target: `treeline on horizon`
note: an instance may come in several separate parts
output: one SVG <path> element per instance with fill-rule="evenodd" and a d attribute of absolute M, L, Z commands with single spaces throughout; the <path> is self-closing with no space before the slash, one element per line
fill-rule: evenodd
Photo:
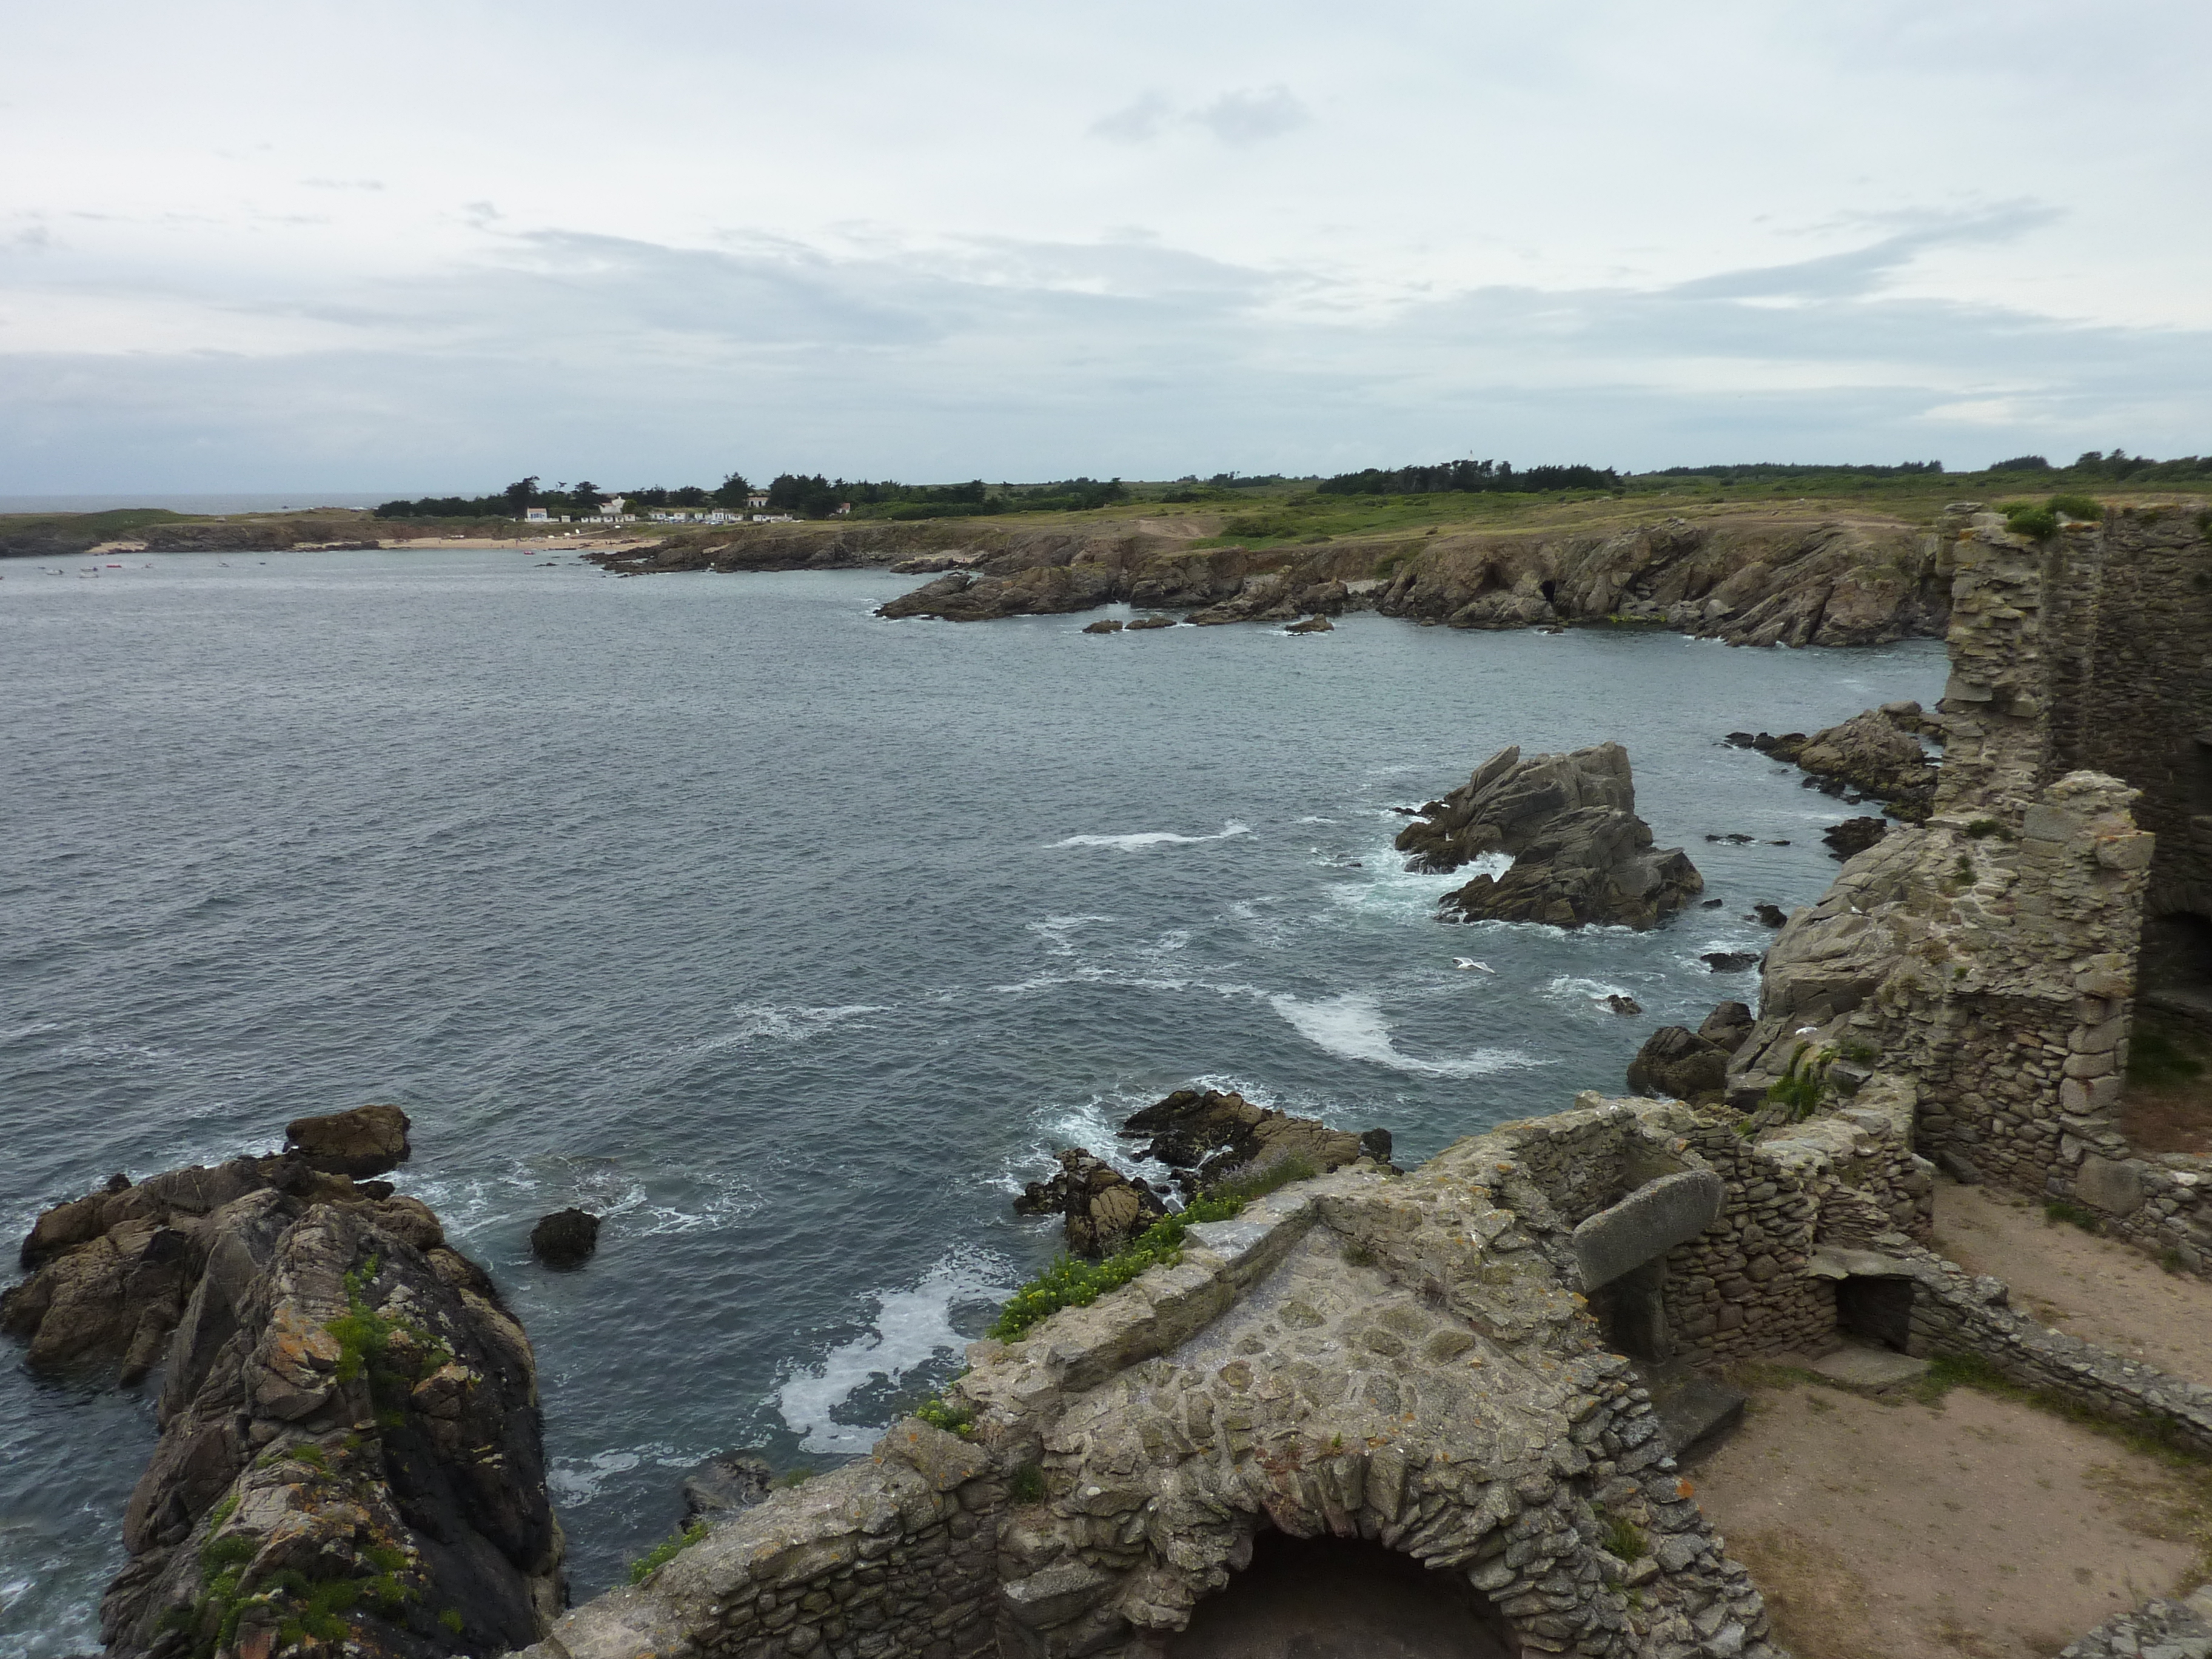
<path fill-rule="evenodd" d="M 779 473 L 763 491 L 734 471 L 715 486 L 649 487 L 610 493 L 587 481 L 544 490 L 534 475 L 492 495 L 392 500 L 373 509 L 378 518 L 522 518 L 532 506 L 562 514 L 592 514 L 617 493 L 629 510 L 749 510 L 752 495 L 765 495 L 765 511 L 809 519 L 827 519 L 846 507 L 857 518 L 908 520 L 1093 509 L 1134 499 L 1125 481 L 1085 477 L 1033 484 L 965 483 L 926 485 Z M 1746 463 L 1668 467 L 1638 474 L 1582 464 L 1542 465 L 1517 469 L 1508 462 L 1470 459 L 1358 471 L 1311 481 L 1281 474 L 1218 473 L 1203 482 L 1188 474 L 1160 499 L 1188 503 L 1285 484 L 1306 484 L 1322 495 L 1401 495 L 1461 493 L 1541 493 L 1575 490 L 1622 491 L 1632 479 L 1676 478 L 1724 484 L 1821 478 L 1904 478 L 1934 476 L 2046 475 L 2072 482 L 2189 483 L 2212 479 L 2212 454 L 2159 459 L 2117 449 L 2086 452 L 2063 466 L 2038 453 L 2011 457 L 1968 474 L 1948 474 L 1941 460 L 1876 464 Z"/>
<path fill-rule="evenodd" d="M 1085 510 L 1126 500 L 1129 490 L 1120 478 L 1101 481 L 1086 477 L 1032 485 L 989 485 L 981 479 L 946 485 L 910 485 L 894 481 L 850 481 L 817 475 L 780 474 L 761 490 L 734 471 L 716 486 L 648 487 L 621 491 L 607 491 L 587 481 L 544 490 L 537 475 L 518 481 L 497 494 L 472 497 L 430 497 L 386 501 L 373 509 L 376 518 L 522 518 L 530 507 L 544 507 L 550 514 L 592 514 L 618 495 L 628 510 L 748 510 L 754 495 L 765 495 L 763 511 L 810 519 L 828 519 L 849 506 L 854 516 L 900 520 L 987 515 L 1006 512 Z"/>

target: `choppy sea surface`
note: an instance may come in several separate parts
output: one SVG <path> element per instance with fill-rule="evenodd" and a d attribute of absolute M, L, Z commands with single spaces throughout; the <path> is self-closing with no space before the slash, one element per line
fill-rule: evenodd
<path fill-rule="evenodd" d="M 999 1297 L 1052 1254 L 1054 1224 L 1014 1218 L 1008 1198 L 1071 1143 L 1108 1152 L 1121 1115 L 1194 1080 L 1352 1128 L 1390 1127 L 1404 1163 L 1485 1126 L 1609 1090 L 1648 1031 L 1756 991 L 1753 975 L 1712 974 L 1700 952 L 1764 948 L 1752 903 L 1809 902 L 1833 873 L 1818 833 L 1844 811 L 1771 761 L 1717 741 L 1729 728 L 1816 729 L 1885 699 L 1937 695 L 1944 659 L 1932 641 L 1855 651 L 1743 651 L 1665 634 L 1468 634 L 1360 614 L 1316 638 L 1245 626 L 1085 637 L 1082 616 L 957 625 L 872 617 L 911 579 L 860 572 L 623 580 L 515 551 L 137 556 L 0 567 L 0 652 L 10 693 L 0 769 L 0 1224 L 15 1238 L 42 1206 L 105 1179 L 274 1147 L 292 1115 L 395 1100 L 414 1115 L 416 1157 L 397 1176 L 499 1280 L 538 1347 L 553 1480 L 579 1599 L 603 1588 L 677 1519 L 681 1471 L 717 1449 L 759 1445 L 781 1463 L 834 1461 L 949 1376 Z M 1442 793 L 1503 744 L 1557 748 L 1622 740 L 1661 845 L 1685 844 L 1724 904 L 1650 933 L 1437 923 L 1431 907 L 1454 880 L 1403 872 L 1391 809 Z M 120 1562 L 119 1514 L 154 1439 L 150 1391 L 33 1376 L 0 1352 L 0 1656 L 46 1659 L 95 1647 L 97 1594 Z M 571 1275 L 536 1267 L 526 1237 L 538 1215 L 577 1203 L 607 1218 L 598 1256 Z"/>

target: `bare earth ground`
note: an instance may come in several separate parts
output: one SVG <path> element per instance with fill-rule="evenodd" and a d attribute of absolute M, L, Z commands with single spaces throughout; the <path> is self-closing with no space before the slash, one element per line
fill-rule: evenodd
<path fill-rule="evenodd" d="M 1700 1504 L 1764 1592 L 1780 1639 L 1801 1659 L 2044 1659 L 2112 1615 L 2151 1595 L 2193 1589 L 2200 1572 L 2201 1470 L 2177 1470 L 2034 1407 L 1959 1388 L 1932 1407 L 1902 1395 L 1873 1399 L 1769 1370 L 1761 1373 L 1743 1427 L 1692 1472 Z"/>
<path fill-rule="evenodd" d="M 1962 1187 L 1946 1181 L 1936 1185 L 1936 1249 L 1973 1273 L 1995 1275 L 2011 1286 L 2013 1306 L 2047 1326 L 2200 1383 L 2212 1384 L 2212 1285 L 2190 1275 L 2165 1272 L 2152 1258 L 2126 1245 L 2091 1235 L 2073 1225 L 2047 1220 L 2040 1206 L 2015 1194 L 1985 1187 Z"/>

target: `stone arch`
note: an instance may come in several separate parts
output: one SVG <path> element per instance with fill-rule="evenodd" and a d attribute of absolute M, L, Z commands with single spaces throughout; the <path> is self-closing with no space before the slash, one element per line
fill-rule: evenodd
<path fill-rule="evenodd" d="M 1164 1659 L 1244 1659 L 1295 1652 L 1301 1636 L 1316 1654 L 1352 1650 L 1408 1656 L 1408 1659 L 1517 1659 L 1521 1647 L 1494 1604 L 1455 1572 L 1429 1571 L 1413 1557 L 1364 1540 L 1303 1540 L 1269 1528 L 1257 1536 L 1252 1559 L 1224 1589 L 1199 1603 L 1188 1626 L 1164 1641 Z"/>

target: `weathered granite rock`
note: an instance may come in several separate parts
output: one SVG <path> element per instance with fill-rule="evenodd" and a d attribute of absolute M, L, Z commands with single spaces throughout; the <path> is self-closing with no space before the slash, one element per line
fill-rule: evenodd
<path fill-rule="evenodd" d="M 208 1258 L 210 1216 L 240 1197 L 270 1188 L 298 1195 L 348 1198 L 358 1192 L 346 1178 L 319 1174 L 297 1152 L 167 1172 L 135 1185 L 118 1175 L 100 1193 L 55 1206 L 39 1217 L 19 1252 L 30 1279 L 0 1295 L 0 1331 L 27 1342 L 29 1364 L 42 1369 L 79 1364 L 120 1362 L 123 1382 L 135 1385 L 156 1362 Z"/>
<path fill-rule="evenodd" d="M 480 1268 L 439 1243 L 421 1246 L 428 1212 L 411 1200 L 322 1201 L 265 1188 L 234 1201 L 210 1217 L 207 1261 L 170 1349 L 159 1413 L 162 1434 L 124 1518 L 130 1559 L 102 1603 L 103 1633 L 111 1655 L 171 1659 L 216 1641 L 241 1654 L 270 1651 L 283 1626 L 327 1616 L 334 1628 L 317 1635 L 356 1654 L 407 1659 L 522 1645 L 543 1632 L 562 1601 L 562 1538 L 546 1497 L 533 1360 L 527 1340 Z M 341 1596 L 319 1595 L 316 1587 L 338 1580 L 353 1586 Z"/>
<path fill-rule="evenodd" d="M 123 1517 L 128 1561 L 102 1604 L 103 1635 L 117 1659 L 179 1659 L 198 1650 L 269 1655 L 287 1624 L 367 1659 L 418 1659 L 520 1645 L 541 1633 L 561 1601 L 561 1538 L 545 1492 L 533 1361 L 527 1341 L 482 1270 L 445 1246 L 440 1222 L 420 1201 L 314 1169 L 299 1152 L 125 1182 L 43 1216 L 23 1249 L 36 1271 L 6 1297 L 7 1322 L 41 1363 L 119 1359 L 126 1382 L 163 1360 L 160 1442 Z"/>
<path fill-rule="evenodd" d="M 1158 615 L 1146 615 L 1133 619 L 1125 625 L 1128 631 L 1143 631 L 1170 628 L 1176 626 L 1176 619 L 1171 617 Z"/>
<path fill-rule="evenodd" d="M 1917 730 L 1921 713 L 1917 704 L 1908 704 L 1909 716 L 1893 717 L 1887 710 L 1868 710 L 1838 726 L 1814 733 L 1798 748 L 1793 758 L 1801 769 L 1815 776 L 1834 780 L 1890 804 L 1895 816 L 1910 822 L 1923 822 L 1932 806 L 1938 770 L 1914 736 L 1900 727 L 1899 719 L 1908 717 Z"/>
<path fill-rule="evenodd" d="M 1418 810 L 1419 817 L 1402 829 L 1395 842 L 1416 871 L 1449 872 L 1479 857 L 1501 852 L 1515 856 L 1547 827 L 1565 814 L 1586 808 L 1634 809 L 1634 789 L 1626 750 L 1615 743 L 1570 752 L 1523 757 L 1517 745 L 1502 750 L 1477 769 L 1466 784 Z"/>
<path fill-rule="evenodd" d="M 1417 870 L 1450 871 L 1486 854 L 1506 853 L 1515 862 L 1500 878 L 1480 874 L 1440 902 L 1440 911 L 1450 919 L 1533 921 L 1568 927 L 1594 924 L 1650 927 L 1703 890 L 1703 878 L 1681 849 L 1654 850 L 1650 829 L 1634 811 L 1634 791 L 1626 750 L 1609 742 L 1577 751 L 1523 757 L 1516 746 L 1501 750 L 1443 800 L 1423 809 L 1423 817 L 1402 829 L 1395 842 Z"/>
<path fill-rule="evenodd" d="M 1741 1001 L 1724 1000 L 1718 1003 L 1700 1026 L 1697 1035 L 1732 1054 L 1748 1036 L 1754 1024 L 1754 1018 L 1749 1007 Z"/>
<path fill-rule="evenodd" d="M 1158 1160 L 1174 1172 L 1173 1179 L 1188 1196 L 1237 1174 L 1261 1171 L 1295 1158 L 1321 1174 L 1370 1157 L 1370 1138 L 1381 1134 L 1382 1158 L 1388 1161 L 1388 1133 L 1370 1130 L 1365 1137 L 1332 1128 L 1322 1122 L 1255 1106 L 1233 1092 L 1184 1089 L 1175 1092 L 1127 1118 L 1121 1133 L 1127 1137 L 1150 1137 L 1139 1156 Z"/>
<path fill-rule="evenodd" d="M 1124 630 L 1125 623 L 1118 619 L 1107 618 L 1093 622 L 1086 625 L 1081 631 L 1087 635 L 1104 635 L 1118 633 Z"/>
<path fill-rule="evenodd" d="M 1288 634 L 1301 635 L 1333 631 L 1334 625 L 1328 615 L 1317 613 L 1303 621 L 1291 624 L 1284 631 Z"/>
<path fill-rule="evenodd" d="M 1854 817 L 1823 830 L 1822 840 L 1835 858 L 1846 860 L 1878 842 L 1887 834 L 1889 827 L 1885 819 L 1871 817 Z"/>
<path fill-rule="evenodd" d="M 529 1240 L 533 1256 L 550 1267 L 565 1271 L 580 1267 L 595 1253 L 601 1221 L 599 1216 L 573 1206 L 544 1216 L 534 1225 Z"/>
<path fill-rule="evenodd" d="M 1081 1148 L 1058 1152 L 1060 1171 L 1046 1181 L 1030 1182 L 1013 1205 L 1017 1214 L 1064 1214 L 1066 1246 L 1073 1255 L 1094 1258 L 1115 1254 L 1165 1212 L 1165 1204 L 1146 1185 L 1131 1181 L 1111 1165 Z"/>
<path fill-rule="evenodd" d="M 394 1105 L 370 1105 L 343 1112 L 295 1120 L 286 1126 L 287 1149 L 297 1151 L 313 1168 L 324 1172 L 358 1178 L 382 1175 L 405 1161 L 411 1153 L 408 1136 L 410 1121 L 405 1111 Z"/>
<path fill-rule="evenodd" d="M 1632 1094 L 1692 1100 L 1704 1097 L 1717 1097 L 1725 1090 L 1729 1050 L 1718 1043 L 1680 1026 L 1667 1026 L 1653 1033 L 1628 1065 L 1626 1081 Z"/>
<path fill-rule="evenodd" d="M 1760 960 L 1759 953 L 1735 951 L 1713 951 L 1701 954 L 1700 958 L 1711 971 L 1717 973 L 1740 972 L 1758 965 Z"/>

